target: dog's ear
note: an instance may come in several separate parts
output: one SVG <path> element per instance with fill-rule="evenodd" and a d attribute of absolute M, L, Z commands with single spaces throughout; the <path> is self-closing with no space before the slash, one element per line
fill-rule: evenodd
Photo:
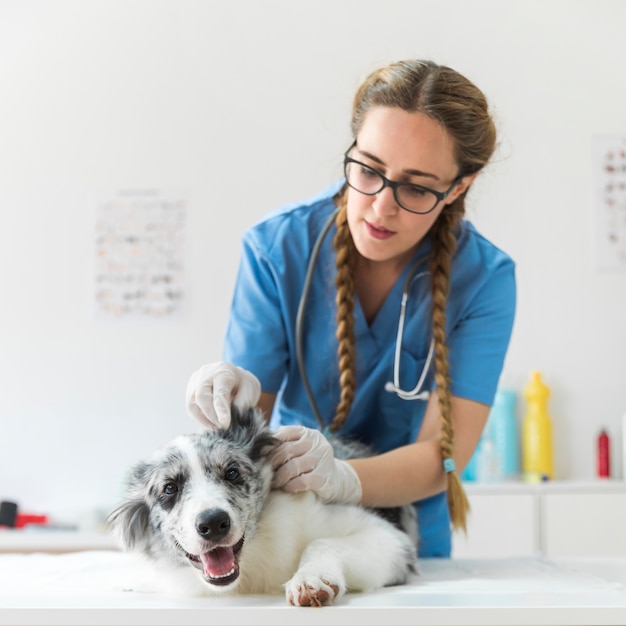
<path fill-rule="evenodd" d="M 126 499 L 111 512 L 106 519 L 110 529 L 125 550 L 142 550 L 148 546 L 151 532 L 149 520 L 149 508 L 145 498 L 147 477 L 151 466 L 147 463 L 138 463 L 131 471 L 128 483 Z"/>
<path fill-rule="evenodd" d="M 278 441 L 271 433 L 262 412 L 258 409 L 253 408 L 245 410 L 241 410 L 232 404 L 231 411 L 231 423 L 225 434 L 230 438 L 248 446 L 250 456 L 254 460 L 267 456 L 272 449 L 278 444 Z"/>

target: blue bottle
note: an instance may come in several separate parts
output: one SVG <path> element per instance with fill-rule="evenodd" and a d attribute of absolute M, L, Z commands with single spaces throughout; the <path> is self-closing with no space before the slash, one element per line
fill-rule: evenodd
<path fill-rule="evenodd" d="M 499 389 L 496 393 L 487 424 L 487 436 L 494 444 L 500 464 L 503 479 L 514 479 L 519 477 L 520 470 L 519 433 L 519 426 L 516 414 L 517 395 L 514 391 L 507 389 Z"/>

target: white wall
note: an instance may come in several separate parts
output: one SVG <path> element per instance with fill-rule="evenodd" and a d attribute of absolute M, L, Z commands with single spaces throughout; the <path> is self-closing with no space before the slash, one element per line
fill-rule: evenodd
<path fill-rule="evenodd" d="M 559 478 L 588 478 L 594 475 L 594 439 L 601 426 L 609 426 L 617 445 L 619 417 L 626 409 L 626 273 L 598 273 L 593 265 L 591 143 L 595 132 L 626 133 L 626 85 L 624 78 L 626 3 L 616 0 L 440 1 L 294 0 L 220 2 L 184 0 L 0 0 L 0 266 L 3 304 L 0 331 L 0 499 L 16 499 L 23 508 L 68 518 L 114 502 L 126 467 L 178 433 L 196 428 L 184 411 L 184 387 L 192 370 L 219 357 L 243 229 L 277 205 L 308 196 L 339 176 L 341 155 L 349 140 L 349 109 L 354 88 L 373 67 L 403 57 L 428 57 L 459 69 L 483 88 L 493 104 L 502 145 L 497 159 L 473 189 L 469 214 L 483 232 L 513 256 L 518 264 L 519 308 L 505 375 L 507 384 L 521 388 L 531 368 L 540 368 L 553 391 L 551 406 L 556 436 L 556 465 Z M 187 296 L 182 318 L 167 322 L 103 322 L 93 317 L 91 298 L 94 269 L 94 213 L 102 190 L 143 187 L 183 189 L 189 201 L 185 255 Z"/>

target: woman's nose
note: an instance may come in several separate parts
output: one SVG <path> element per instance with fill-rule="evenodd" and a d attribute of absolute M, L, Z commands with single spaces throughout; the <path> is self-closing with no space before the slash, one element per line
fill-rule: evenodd
<path fill-rule="evenodd" d="M 373 207 L 376 213 L 381 216 L 394 214 L 400 209 L 395 199 L 394 190 L 390 187 L 385 187 L 377 194 L 374 197 Z"/>

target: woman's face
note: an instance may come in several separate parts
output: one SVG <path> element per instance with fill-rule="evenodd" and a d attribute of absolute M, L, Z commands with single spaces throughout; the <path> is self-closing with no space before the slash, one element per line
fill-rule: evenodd
<path fill-rule="evenodd" d="M 388 107 L 377 107 L 370 110 L 356 139 L 356 144 L 349 156 L 378 171 L 391 181 L 412 183 L 442 192 L 447 190 L 458 175 L 458 167 L 453 154 L 453 142 L 444 128 L 425 114 Z M 398 205 L 392 188 L 387 187 L 372 197 L 348 187 L 347 206 L 348 222 L 357 250 L 364 259 L 389 265 L 399 271 L 410 259 L 421 241 L 446 205 L 452 203 L 469 185 L 474 177 L 465 177 L 452 190 L 429 214 L 410 213 Z"/>

